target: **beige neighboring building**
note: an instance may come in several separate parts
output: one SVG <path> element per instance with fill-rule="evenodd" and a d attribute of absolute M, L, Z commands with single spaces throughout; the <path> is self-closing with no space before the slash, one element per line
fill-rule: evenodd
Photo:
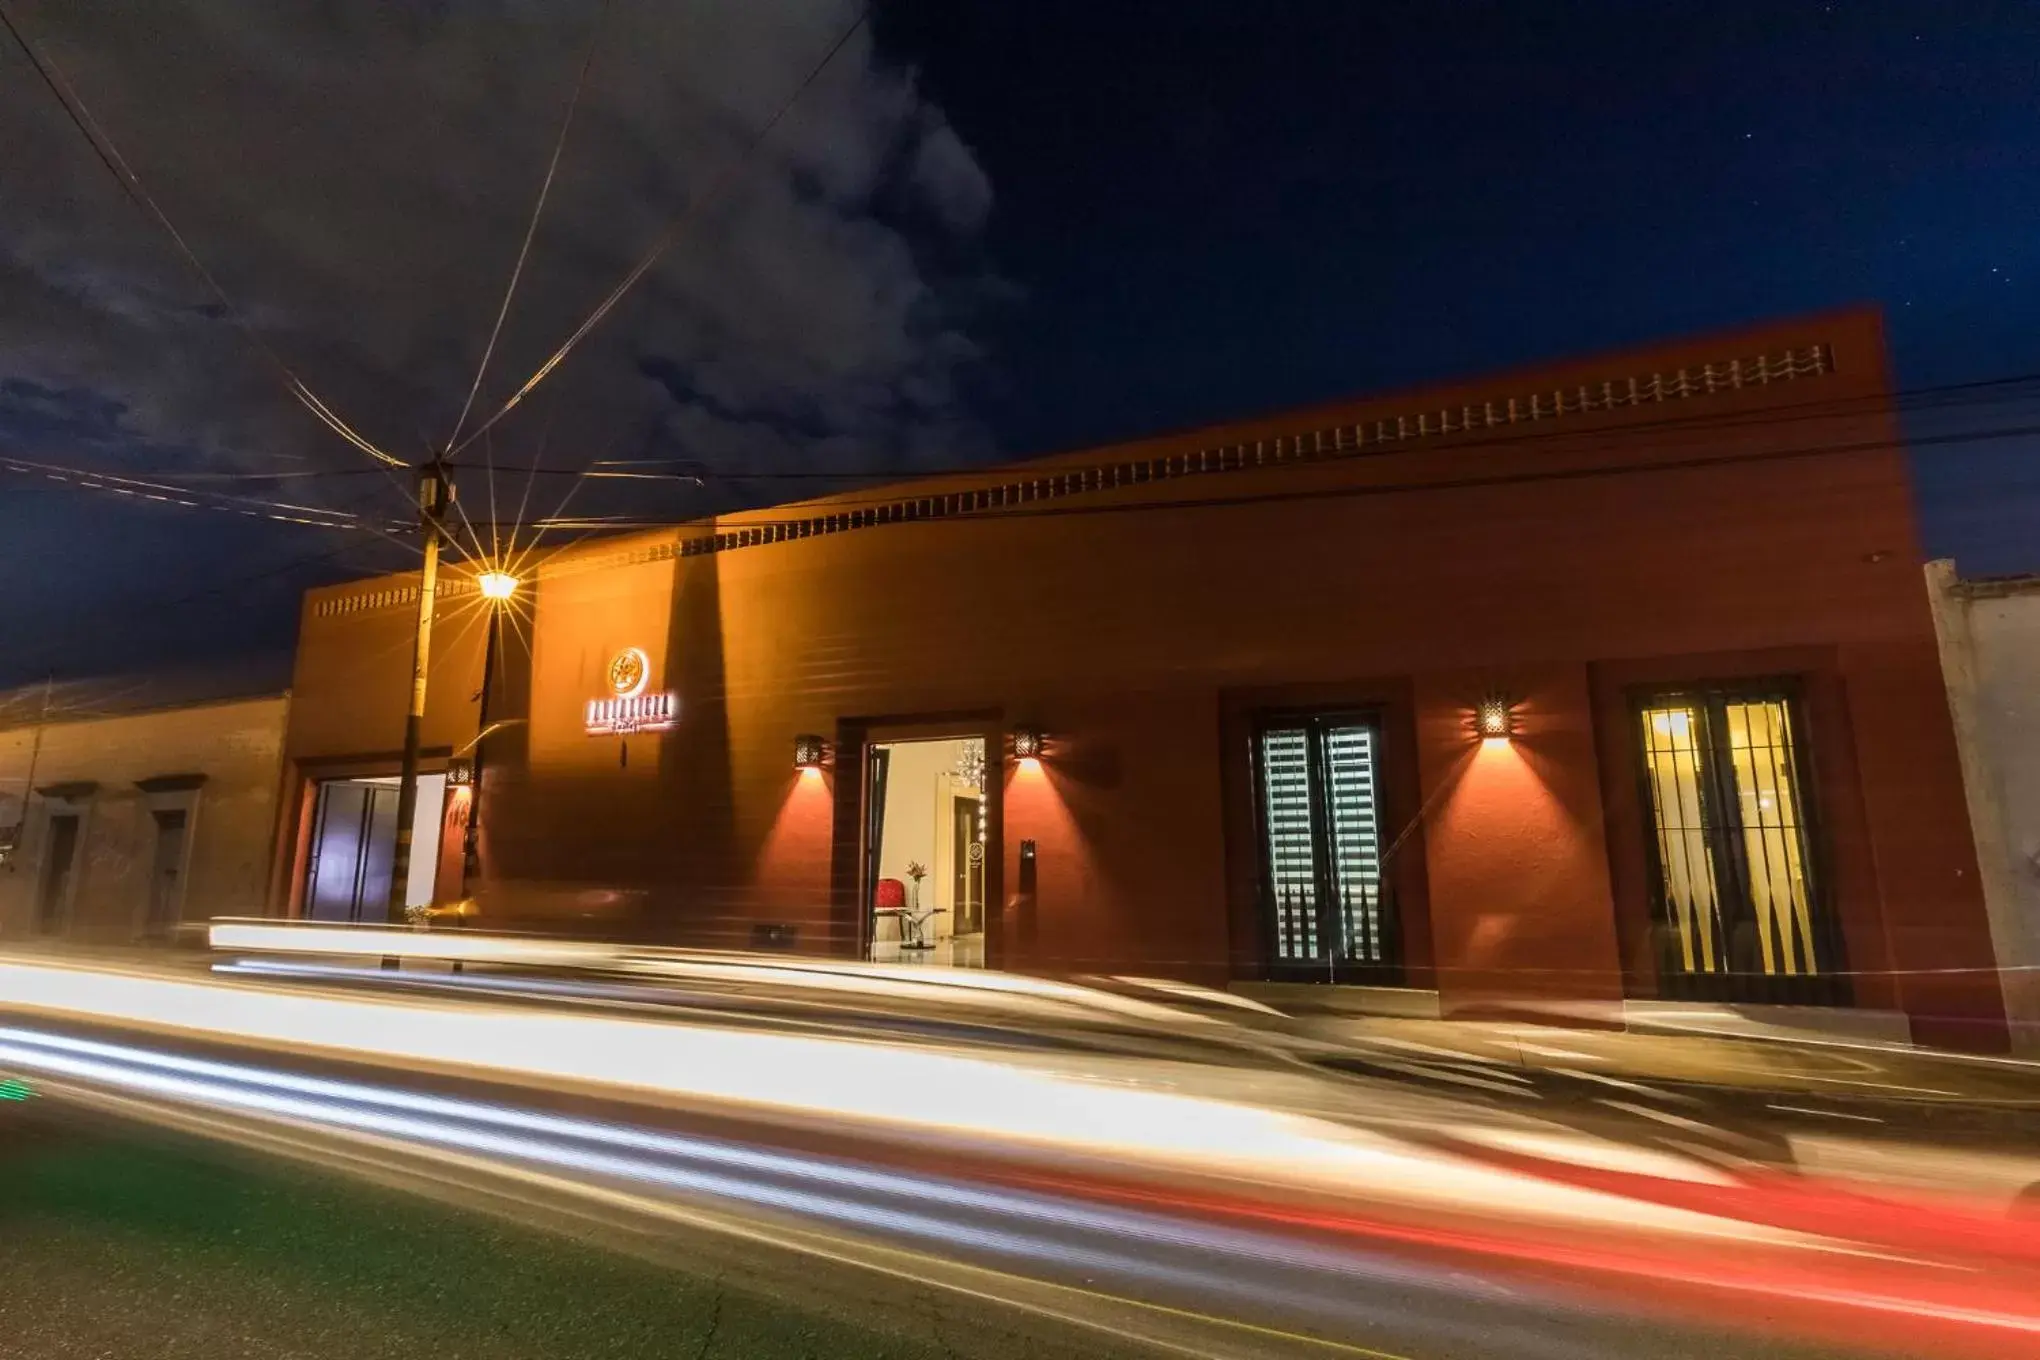
<path fill-rule="evenodd" d="M 132 694 L 164 692 L 145 681 L 123 692 L 100 685 L 56 688 L 45 720 L 41 686 L 0 698 L 0 941 L 40 938 L 106 944 L 174 940 L 181 926 L 221 915 L 262 915 L 267 896 L 288 698 L 281 693 L 140 709 Z"/>
<path fill-rule="evenodd" d="M 2040 1056 L 2040 576 L 1960 579 L 1953 561 L 1939 560 L 1926 566 L 1990 921 L 2016 1050 Z"/>

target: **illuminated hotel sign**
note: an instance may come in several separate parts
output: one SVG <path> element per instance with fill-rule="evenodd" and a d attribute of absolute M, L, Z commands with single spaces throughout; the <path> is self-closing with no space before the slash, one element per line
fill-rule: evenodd
<path fill-rule="evenodd" d="M 665 730 L 673 726 L 677 718 L 677 696 L 670 693 L 652 693 L 626 697 L 590 700 L 587 705 L 586 728 L 590 735 L 625 735 L 638 732 Z"/>
<path fill-rule="evenodd" d="M 669 729 L 676 724 L 679 707 L 677 695 L 671 692 L 646 692 L 650 669 L 647 655 L 639 648 L 625 648 L 610 661 L 606 677 L 611 693 L 606 697 L 588 700 L 585 724 L 588 735 L 620 735 Z"/>

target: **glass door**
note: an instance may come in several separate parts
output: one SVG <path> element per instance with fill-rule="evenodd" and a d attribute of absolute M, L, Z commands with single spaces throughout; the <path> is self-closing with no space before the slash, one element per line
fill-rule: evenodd
<path fill-rule="evenodd" d="M 1797 702 L 1788 691 L 1683 690 L 1646 696 L 1636 708 L 1649 839 L 1660 983 L 1668 995 L 1700 999 L 1841 1004 L 1847 999 L 1839 931 L 1824 896 L 1816 865 Z"/>

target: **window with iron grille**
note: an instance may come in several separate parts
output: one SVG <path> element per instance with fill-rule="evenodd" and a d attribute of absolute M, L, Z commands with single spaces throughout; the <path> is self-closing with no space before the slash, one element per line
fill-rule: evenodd
<path fill-rule="evenodd" d="M 1840 939 L 1817 869 L 1800 705 L 1789 686 L 1687 689 L 1643 695 L 1635 708 L 1652 877 L 1660 986 L 1668 995 L 1710 999 L 1820 1003 L 1847 1002 Z"/>
<path fill-rule="evenodd" d="M 1266 718 L 1255 738 L 1254 757 L 1261 867 L 1261 913 L 1271 975 L 1332 981 L 1392 971 L 1397 961 L 1393 912 L 1383 885 L 1378 773 L 1379 727 L 1371 718 L 1343 715 Z"/>

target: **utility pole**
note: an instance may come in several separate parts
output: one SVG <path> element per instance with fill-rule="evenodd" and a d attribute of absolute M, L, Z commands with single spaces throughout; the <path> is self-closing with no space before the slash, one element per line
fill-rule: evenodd
<path fill-rule="evenodd" d="M 29 800 L 34 792 L 34 784 L 44 732 L 48 724 L 54 677 L 52 673 L 46 675 L 40 711 L 33 741 L 30 759 L 15 823 L 11 828 L 0 829 L 0 864 L 12 868 L 12 856 L 19 849 L 27 821 Z"/>
<path fill-rule="evenodd" d="M 420 468 L 418 495 L 423 556 L 415 638 L 412 686 L 405 727 L 387 914 L 388 923 L 398 926 L 407 922 L 407 891 L 413 847 L 412 825 L 416 811 L 419 756 L 422 724 L 426 708 L 430 652 L 443 517 L 453 497 L 448 467 L 437 457 Z M 395 960 L 385 959 L 386 968 Z"/>
<path fill-rule="evenodd" d="M 484 742 L 490 733 L 489 700 L 494 677 L 495 655 L 500 642 L 500 617 L 515 586 L 514 580 L 503 573 L 490 573 L 494 581 L 485 581 L 483 589 L 489 602 L 480 693 L 478 697 L 477 732 L 470 761 L 470 797 L 467 822 L 464 833 L 460 897 L 467 899 L 471 879 L 479 876 L 479 838 L 484 769 Z M 511 581 L 509 585 L 500 587 L 502 595 L 495 594 L 496 581 Z"/>

